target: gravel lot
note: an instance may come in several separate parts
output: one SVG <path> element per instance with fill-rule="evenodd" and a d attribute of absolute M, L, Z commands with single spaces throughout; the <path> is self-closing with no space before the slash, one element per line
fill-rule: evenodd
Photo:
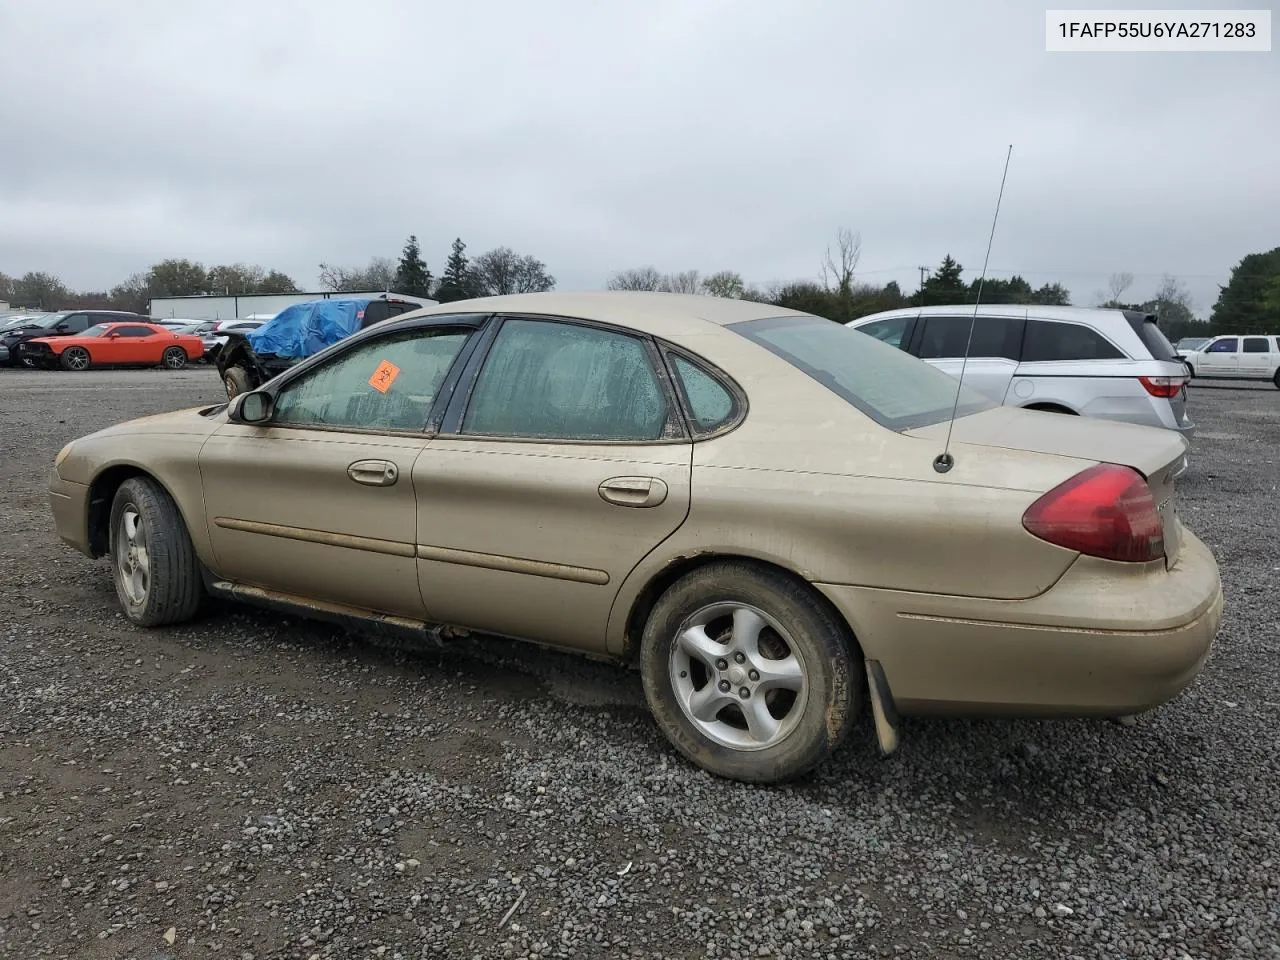
<path fill-rule="evenodd" d="M 683 763 L 647 718 L 638 677 L 615 667 L 490 640 L 416 652 L 374 647 L 327 628 L 228 605 L 183 628 L 141 631 L 120 618 L 106 561 L 89 562 L 54 537 L 44 488 L 54 454 L 65 441 L 119 420 L 220 399 L 216 375 L 200 370 L 71 374 L 0 370 L 0 480 L 5 494 L 0 559 L 0 893 L 0 957 L 140 958 L 695 957 L 1280 957 L 1280 438 L 1280 391 L 1245 386 L 1195 387 L 1190 409 L 1202 428 L 1193 468 L 1180 485 L 1183 518 L 1219 555 L 1228 596 L 1222 635 L 1204 675 L 1177 701 L 1127 727 L 1106 722 L 907 721 L 903 751 L 887 762 L 876 757 L 868 734 L 854 738 L 820 775 L 782 789 L 759 789 L 716 780 Z"/>

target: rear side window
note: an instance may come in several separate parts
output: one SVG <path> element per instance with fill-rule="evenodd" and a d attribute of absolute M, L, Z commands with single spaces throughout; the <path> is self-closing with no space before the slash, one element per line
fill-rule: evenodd
<path fill-rule="evenodd" d="M 1248 353 L 1268 353 L 1270 351 L 1267 339 L 1263 337 L 1246 337 L 1243 341 L 1243 352 Z"/>
<path fill-rule="evenodd" d="M 1238 342 L 1237 338 L 1232 337 L 1213 342 L 1206 350 L 1206 352 L 1221 353 L 1233 353 L 1238 352 Z"/>
<path fill-rule="evenodd" d="M 1079 361 L 1086 360 L 1125 359 L 1124 353 L 1091 328 L 1073 323 L 1032 319 L 1028 322 L 1022 357 L 1023 362 Z"/>
<path fill-rule="evenodd" d="M 669 407 L 644 342 L 632 336 L 582 325 L 543 320 L 509 319 L 504 322 L 476 380 L 462 427 L 462 433 L 553 440 L 655 441 L 667 435 Z"/>
<path fill-rule="evenodd" d="M 733 420 L 737 413 L 737 404 L 732 393 L 711 374 L 684 357 L 672 355 L 672 367 L 686 401 L 694 435 L 698 436 L 713 432 Z"/>
<path fill-rule="evenodd" d="M 910 341 L 910 335 L 915 323 L 915 317 L 895 317 L 876 321 L 859 326 L 854 329 L 872 336 L 881 341 L 889 344 L 900 349 L 906 350 Z"/>
<path fill-rule="evenodd" d="M 1158 327 L 1156 320 L 1153 316 L 1144 315 L 1135 311 L 1125 311 L 1126 320 L 1155 360 L 1165 361 L 1177 359 L 1177 353 L 1173 346 Z"/>
<path fill-rule="evenodd" d="M 967 356 L 983 358 L 1003 358 L 1018 361 L 1024 321 L 1018 318 L 951 316 L 951 317 L 926 317 L 918 355 L 922 359 L 962 358 Z"/>

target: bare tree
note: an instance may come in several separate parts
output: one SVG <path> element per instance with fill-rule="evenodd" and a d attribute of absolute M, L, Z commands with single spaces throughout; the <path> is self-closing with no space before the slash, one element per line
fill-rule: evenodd
<path fill-rule="evenodd" d="M 623 291 L 659 291 L 664 289 L 664 277 L 653 265 L 616 271 L 608 280 L 607 285 L 608 290 Z"/>
<path fill-rule="evenodd" d="M 825 288 L 830 292 L 835 292 L 843 296 L 851 295 L 854 275 L 861 253 L 861 235 L 842 227 L 837 233 L 837 250 L 834 256 L 830 246 L 828 246 L 821 273 Z"/>
<path fill-rule="evenodd" d="M 668 292 L 682 294 L 696 294 L 700 292 L 701 288 L 700 276 L 697 270 L 687 270 L 677 273 L 669 274 L 665 277 L 662 289 Z"/>
<path fill-rule="evenodd" d="M 481 254 L 472 261 L 472 271 L 481 295 L 499 295 L 517 293 L 544 292 L 554 288 L 555 280 L 547 271 L 544 263 L 529 255 L 520 255 L 505 246 Z"/>
<path fill-rule="evenodd" d="M 357 292 L 390 291 L 396 272 L 396 264 L 388 257 L 373 257 L 365 268 L 354 268 L 322 263 L 320 264 L 319 281 L 326 290 L 333 292 Z"/>
<path fill-rule="evenodd" d="M 1134 281 L 1134 277 L 1132 273 L 1128 272 L 1118 272 L 1110 275 L 1108 282 L 1108 288 L 1110 295 L 1110 302 L 1114 303 L 1118 303 L 1123 294 L 1131 287 Z"/>

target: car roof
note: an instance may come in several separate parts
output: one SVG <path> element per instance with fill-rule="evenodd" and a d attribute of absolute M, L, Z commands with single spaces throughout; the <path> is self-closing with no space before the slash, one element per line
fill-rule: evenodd
<path fill-rule="evenodd" d="M 1127 322 L 1126 313 L 1136 313 L 1140 316 L 1149 315 L 1136 311 L 1127 311 L 1117 308 L 1023 304 L 977 304 L 977 312 L 983 316 L 998 316 L 1021 317 L 1029 315 L 1041 319 L 1068 321 Z M 850 322 L 856 325 L 872 320 L 903 316 L 933 316 L 938 315 L 953 316 L 958 313 L 971 314 L 975 311 L 975 304 L 950 304 L 919 307 L 906 307 L 867 315 Z"/>
<path fill-rule="evenodd" d="M 400 323 L 414 318 L 463 313 L 499 313 L 532 314 L 594 320 L 613 323 L 657 336 L 669 335 L 688 330 L 690 326 L 705 323 L 720 326 L 743 321 L 784 316 L 808 316 L 802 312 L 759 302 L 698 295 L 635 291 L 597 291 L 593 292 L 557 292 L 503 295 L 433 305 L 395 317 L 389 323 Z"/>

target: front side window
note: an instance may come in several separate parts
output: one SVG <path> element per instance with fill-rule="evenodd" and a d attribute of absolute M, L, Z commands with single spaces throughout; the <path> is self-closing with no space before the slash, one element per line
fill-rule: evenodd
<path fill-rule="evenodd" d="M 462 425 L 462 433 L 506 437 L 557 440 L 650 441 L 668 437 L 669 407 L 645 344 L 633 336 L 577 324 L 529 319 L 510 319 L 504 322 L 476 381 Z"/>
<path fill-rule="evenodd" d="M 283 387 L 276 397 L 272 422 L 283 425 L 322 426 L 371 430 L 424 430 L 441 384 L 472 331 L 455 329 L 417 330 L 360 344 Z"/>
<path fill-rule="evenodd" d="M 858 331 L 816 316 L 807 315 L 763 319 L 730 324 L 726 327 L 770 351 L 828 388 L 837 396 L 888 429 L 905 430 L 945 421 L 955 408 L 957 416 L 966 416 L 995 406 L 993 401 L 933 366 Z"/>
<path fill-rule="evenodd" d="M 1238 342 L 1237 338 L 1227 338 L 1213 342 L 1208 348 L 1206 352 L 1223 353 L 1234 353 L 1238 351 Z"/>
<path fill-rule="evenodd" d="M 115 327 L 113 332 L 123 337 L 146 337 L 154 335 L 157 332 L 148 327 L 133 325 Z"/>
<path fill-rule="evenodd" d="M 1243 352 L 1248 353 L 1266 353 L 1270 352 L 1267 340 L 1263 337 L 1247 337 L 1243 339 Z"/>
<path fill-rule="evenodd" d="M 1016 361 L 1020 355 L 1023 321 L 1019 318 L 956 316 L 940 317 L 932 316 L 926 319 L 918 354 L 921 359 L 935 359 L 972 357 L 983 358 L 1004 358 Z"/>
<path fill-rule="evenodd" d="M 68 333 L 80 333 L 87 329 L 91 326 L 89 316 L 85 314 L 72 314 L 66 318 L 64 330 Z"/>
<path fill-rule="evenodd" d="M 914 325 L 914 317 L 893 317 L 865 324 L 855 328 L 859 331 L 870 335 L 881 341 L 903 350 L 907 349 L 910 338 L 910 333 Z"/>
<path fill-rule="evenodd" d="M 95 338 L 103 336 L 108 329 L 108 325 L 104 324 L 98 324 L 83 331 L 80 335 L 81 337 Z"/>
<path fill-rule="evenodd" d="M 1079 361 L 1115 359 L 1124 359 L 1125 355 L 1119 349 L 1090 327 L 1074 323 L 1038 320 L 1029 320 L 1022 356 L 1023 362 Z"/>
<path fill-rule="evenodd" d="M 671 355 L 672 368 L 686 401 L 694 434 L 701 435 L 713 432 L 733 420 L 737 413 L 737 404 L 732 393 L 710 373 L 681 355 Z"/>

